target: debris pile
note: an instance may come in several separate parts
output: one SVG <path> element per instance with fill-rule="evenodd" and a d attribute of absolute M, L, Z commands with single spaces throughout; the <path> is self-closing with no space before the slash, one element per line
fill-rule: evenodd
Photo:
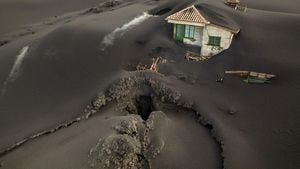
<path fill-rule="evenodd" d="M 246 12 L 247 10 L 247 6 L 245 5 L 236 5 L 234 9 L 242 12 Z"/>
<path fill-rule="evenodd" d="M 152 63 L 150 67 L 146 66 L 148 65 L 139 64 L 136 66 L 136 70 L 150 70 L 154 72 L 158 72 L 158 65 L 160 64 L 167 63 L 167 60 L 162 58 L 163 57 L 157 57 L 156 59 L 154 58 L 152 59 Z"/>
<path fill-rule="evenodd" d="M 225 0 L 225 4 L 226 4 L 230 6 L 235 7 L 240 3 L 240 0 Z"/>
<path fill-rule="evenodd" d="M 207 60 L 211 58 L 211 56 L 201 56 L 198 54 L 190 51 L 186 51 L 188 52 L 185 54 L 185 59 L 189 61 L 191 60 L 192 61 L 203 61 Z"/>

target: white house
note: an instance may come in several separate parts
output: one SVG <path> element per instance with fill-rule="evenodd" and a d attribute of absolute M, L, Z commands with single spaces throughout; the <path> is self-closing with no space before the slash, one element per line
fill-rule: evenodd
<path fill-rule="evenodd" d="M 234 35 L 238 34 L 240 30 L 236 25 L 232 24 L 219 14 L 209 9 L 199 5 L 193 5 L 182 10 L 167 17 L 166 20 L 170 23 L 174 24 L 174 30 L 173 34 L 175 40 L 180 41 L 186 44 L 195 45 L 201 47 L 201 56 L 212 56 L 217 54 L 230 47 L 232 40 Z"/>

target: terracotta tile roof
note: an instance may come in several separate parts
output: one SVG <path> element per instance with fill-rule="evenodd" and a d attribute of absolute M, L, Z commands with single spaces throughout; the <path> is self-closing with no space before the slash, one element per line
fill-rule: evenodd
<path fill-rule="evenodd" d="M 190 22 L 203 23 L 207 24 L 208 22 L 200 13 L 195 7 L 194 5 L 193 5 L 178 12 L 171 15 L 166 18 L 168 20 L 172 20 L 185 21 Z"/>

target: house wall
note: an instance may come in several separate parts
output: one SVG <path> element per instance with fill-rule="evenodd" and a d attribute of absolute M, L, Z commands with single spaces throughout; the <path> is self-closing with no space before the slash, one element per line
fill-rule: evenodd
<path fill-rule="evenodd" d="M 206 25 L 203 30 L 202 46 L 201 51 L 201 56 L 212 56 L 217 54 L 229 48 L 231 44 L 233 36 L 233 33 L 223 28 L 213 25 L 209 24 L 211 25 Z M 209 40 L 209 36 L 216 36 L 221 37 L 220 47 L 216 47 L 208 45 Z"/>
<path fill-rule="evenodd" d="M 204 27 L 200 27 L 196 26 L 195 28 L 194 39 L 185 38 L 183 39 L 183 43 L 191 45 L 200 46 L 202 46 L 203 28 Z"/>

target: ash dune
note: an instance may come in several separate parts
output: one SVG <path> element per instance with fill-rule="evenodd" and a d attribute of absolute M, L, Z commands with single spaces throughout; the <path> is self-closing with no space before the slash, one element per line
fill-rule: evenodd
<path fill-rule="evenodd" d="M 104 37 L 102 43 L 104 45 L 103 49 L 104 51 L 106 47 L 109 46 L 113 45 L 115 40 L 118 38 L 122 37 L 126 32 L 127 31 L 131 29 L 140 24 L 152 16 L 146 12 L 141 15 L 136 17 L 132 20 L 129 22 L 125 24 L 121 27 L 116 28 L 116 29 Z"/>
<path fill-rule="evenodd" d="M 0 166 L 7 169 L 18 168 L 113 168 L 113 163 L 124 168 L 191 168 L 265 169 L 300 168 L 298 156 L 299 148 L 299 106 L 298 101 L 300 90 L 298 46 L 300 22 L 299 3 L 295 1 L 242 1 L 248 7 L 247 12 L 236 11 L 217 0 L 196 1 L 203 7 L 216 12 L 223 20 L 232 20 L 240 27 L 241 31 L 228 50 L 205 62 L 187 62 L 183 57 L 187 47 L 172 40 L 172 26 L 166 23 L 165 17 L 194 3 L 195 1 L 166 0 L 154 1 L 122 1 L 114 7 L 91 8 L 94 2 L 82 2 L 78 0 L 74 4 L 56 11 L 64 12 L 75 10 L 81 10 L 60 16 L 50 24 L 44 24 L 41 19 L 52 14 L 32 18 L 32 22 L 41 21 L 40 23 L 31 25 L 34 34 L 9 34 L 2 37 L 11 37 L 9 42 L 0 47 L 0 89 L 7 89 L 0 100 Z M 225 76 L 222 84 L 216 83 L 216 79 L 224 75 L 224 71 L 229 69 L 244 69 L 262 72 L 271 72 L 277 75 L 272 84 L 264 85 L 251 85 L 242 83 L 238 77 Z M 114 43 L 103 50 L 103 41 L 107 35 L 148 11 L 153 16 L 136 25 L 114 39 Z M 153 57 L 161 56 L 171 62 L 159 64 L 159 74 L 146 71 L 131 71 L 140 63 L 149 63 Z M 15 58 L 24 46 L 31 46 L 23 60 L 20 71 L 16 79 L 9 83 L 5 83 L 15 63 Z M 15 30 L 15 24 L 24 25 L 17 19 L 12 19 L 15 23 L 6 22 L 10 27 L 2 27 L 0 32 L 6 33 L 10 29 Z M 13 149 L 6 149 L 23 140 L 43 131 L 47 134 L 26 141 Z M 46 7 L 48 1 L 29 1 L 33 4 Z M 0 4 L 26 3 L 22 0 L 9 2 L 3 0 Z M 147 131 L 145 135 L 136 134 L 143 128 Z M 8 18 L 1 13 L 9 14 L 4 10 L 0 10 L 1 18 Z M 152 118 L 153 130 L 148 127 Z M 122 121 L 126 124 L 124 129 L 120 125 Z M 118 159 L 114 154 L 121 156 L 123 160 Z M 57 1 L 51 1 L 52 5 L 57 5 Z M 146 151 L 152 145 L 153 151 Z M 108 156 L 107 151 L 115 152 Z M 52 130 L 60 126 L 58 130 Z"/>
<path fill-rule="evenodd" d="M 100 0 L 91 0 L 87 1 L 77 0 L 65 0 L 64 3 L 69 5 L 62 5 L 60 0 L 29 0 L 25 1 L 21 0 L 2 0 L 0 3 L 0 20 L 1 24 L 0 35 L 11 32 L 12 30 L 16 30 L 22 27 L 22 26 L 34 23 L 46 18 L 60 15 L 66 12 L 76 11 L 85 8 L 96 5 Z"/>
<path fill-rule="evenodd" d="M 11 83 L 18 77 L 20 69 L 23 59 L 28 51 L 29 47 L 28 46 L 24 46 L 26 47 L 23 47 L 18 56 L 16 57 L 15 62 L 12 68 L 10 73 L 9 73 L 8 77 L 5 81 L 3 87 L 1 91 L 1 96 L 5 94 L 6 90 L 6 86 L 10 83 Z"/>
<path fill-rule="evenodd" d="M 254 9 L 256 9 L 264 11 L 284 13 L 300 13 L 300 4 L 294 0 L 286 1 L 275 0 L 271 2 L 269 1 L 264 1 L 256 2 L 258 1 L 244 0 L 246 1 L 242 1 L 242 3 L 247 4 L 248 7 Z M 291 4 L 292 5 L 287 5 L 287 4 Z"/>
<path fill-rule="evenodd" d="M 192 105 L 181 98 L 180 93 L 168 88 L 161 76 L 148 72 L 135 72 L 129 74 L 125 73 L 121 79 L 117 79 L 109 88 L 105 90 L 104 94 L 100 93 L 86 109 L 85 114 L 90 117 L 89 119 L 73 125 L 65 129 L 60 130 L 50 135 L 42 137 L 38 140 L 33 140 L 30 146 L 23 146 L 3 157 L 5 164 L 2 168 L 21 168 L 24 166 L 32 168 L 90 168 L 115 168 L 119 167 L 124 168 L 177 168 L 198 168 L 198 166 L 202 166 L 206 168 L 220 168 L 222 159 L 220 155 L 220 146 L 210 134 L 210 129 L 196 120 L 200 117 L 191 109 Z M 70 157 L 71 162 L 75 159 L 69 155 L 69 153 L 73 154 L 77 161 L 73 163 L 65 163 L 65 157 Z M 30 157 L 26 157 L 26 152 L 31 152 L 35 160 Z M 50 144 L 46 147 L 42 148 L 45 141 Z M 18 162 L 16 165 L 12 159 L 16 158 Z M 35 149 L 40 146 L 42 149 Z"/>

